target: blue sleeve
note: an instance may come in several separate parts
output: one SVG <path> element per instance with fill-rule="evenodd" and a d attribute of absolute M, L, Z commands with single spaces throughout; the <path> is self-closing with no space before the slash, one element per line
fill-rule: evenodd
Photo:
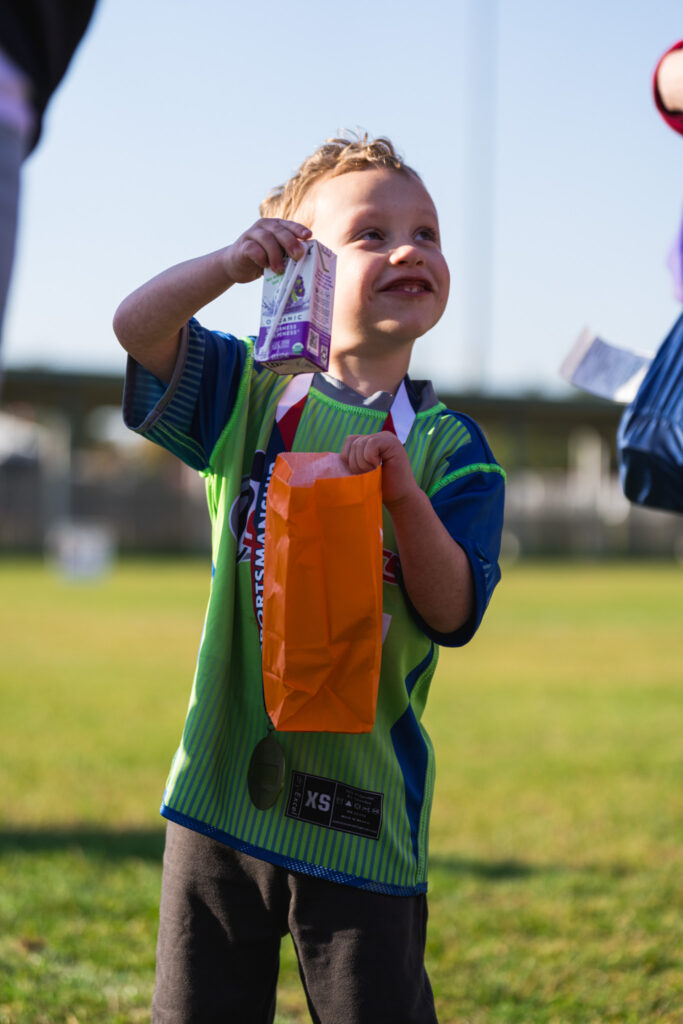
<path fill-rule="evenodd" d="M 472 638 L 479 626 L 501 574 L 498 562 L 500 551 L 504 509 L 505 473 L 497 463 L 482 433 L 474 421 L 459 414 L 457 418 L 467 426 L 469 433 L 468 441 L 445 459 L 439 479 L 429 488 L 428 492 L 433 508 L 453 539 L 464 549 L 471 567 L 474 593 L 474 605 L 471 619 L 459 630 L 446 634 L 436 632 L 420 617 L 408 599 L 413 614 L 424 631 L 435 642 L 444 646 L 462 646 Z"/>
<path fill-rule="evenodd" d="M 172 379 L 167 386 L 130 357 L 127 365 L 123 404 L 124 421 L 129 428 L 167 449 L 193 468 L 200 471 L 208 468 L 211 453 L 233 409 L 246 359 L 246 343 L 228 334 L 208 331 L 193 318 L 183 330 L 177 362 Z"/>
<path fill-rule="evenodd" d="M 634 400 L 622 414 L 617 434 L 617 446 L 620 478 L 625 495 L 631 501 L 641 505 L 668 511 L 683 512 L 683 315 L 681 315 L 658 350 L 642 382 Z"/>

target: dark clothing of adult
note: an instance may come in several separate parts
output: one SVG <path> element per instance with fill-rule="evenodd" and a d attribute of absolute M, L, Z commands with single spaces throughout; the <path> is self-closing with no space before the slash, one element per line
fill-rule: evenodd
<path fill-rule="evenodd" d="M 29 151 L 34 148 L 39 138 L 44 111 L 50 98 L 64 76 L 73 54 L 84 34 L 93 12 L 97 0 L 2 0 L 0 7 L 0 46 L 6 54 L 28 77 L 32 84 L 32 103 L 36 116 L 34 132 L 29 144 Z"/>

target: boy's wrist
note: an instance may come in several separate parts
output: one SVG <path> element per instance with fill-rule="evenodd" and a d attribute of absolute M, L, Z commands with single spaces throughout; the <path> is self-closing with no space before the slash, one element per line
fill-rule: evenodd
<path fill-rule="evenodd" d="M 239 281 L 234 268 L 234 243 L 215 253 L 219 260 L 220 270 L 225 282 L 225 286 L 226 290 Z"/>
<path fill-rule="evenodd" d="M 404 518 L 411 519 L 425 504 L 431 505 L 427 496 L 413 477 L 406 489 L 392 497 L 384 497 L 383 502 L 394 521 Z"/>

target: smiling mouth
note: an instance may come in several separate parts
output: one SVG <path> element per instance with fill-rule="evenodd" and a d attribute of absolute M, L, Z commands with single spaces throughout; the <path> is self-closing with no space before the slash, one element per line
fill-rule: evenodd
<path fill-rule="evenodd" d="M 426 281 L 421 279 L 403 278 L 390 283 L 380 290 L 387 292 L 396 292 L 408 294 L 423 294 L 432 292 L 432 286 Z"/>

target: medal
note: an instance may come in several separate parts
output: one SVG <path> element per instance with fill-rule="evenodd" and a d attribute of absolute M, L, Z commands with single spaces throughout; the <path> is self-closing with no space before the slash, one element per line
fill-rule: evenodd
<path fill-rule="evenodd" d="M 267 735 L 256 745 L 252 754 L 248 771 L 247 779 L 249 795 L 252 802 L 257 809 L 264 810 L 272 807 L 277 800 L 284 786 L 285 774 L 285 759 L 283 750 L 270 730 Z"/>

